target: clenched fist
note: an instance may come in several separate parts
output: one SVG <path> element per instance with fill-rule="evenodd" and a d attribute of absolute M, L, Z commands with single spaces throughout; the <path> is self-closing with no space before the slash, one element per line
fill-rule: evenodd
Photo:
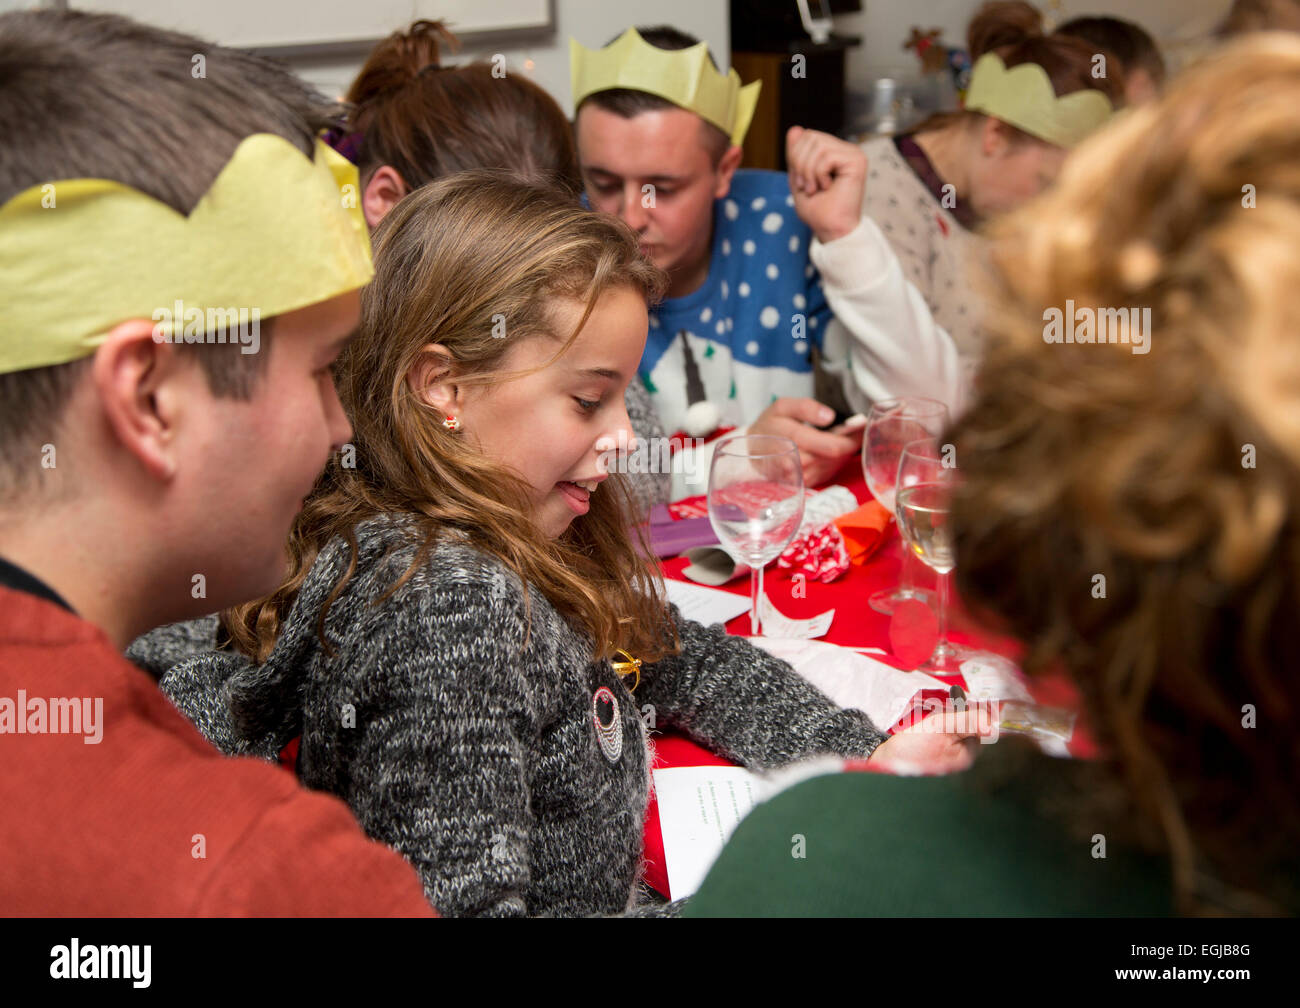
<path fill-rule="evenodd" d="M 867 172 L 867 158 L 858 146 L 828 134 L 795 126 L 788 131 L 786 146 L 790 187 L 794 198 L 796 211 L 821 242 L 826 243 L 848 234 L 856 228 L 860 220 Z"/>

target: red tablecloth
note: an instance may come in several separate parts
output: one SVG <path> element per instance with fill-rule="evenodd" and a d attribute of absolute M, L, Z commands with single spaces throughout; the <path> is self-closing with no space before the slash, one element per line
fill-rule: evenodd
<path fill-rule="evenodd" d="M 775 606 L 791 618 L 810 618 L 833 607 L 837 611 L 830 629 L 821 640 L 849 647 L 872 647 L 890 650 L 890 617 L 874 611 L 867 600 L 880 589 L 891 589 L 898 584 L 902 561 L 902 544 L 896 527 L 892 523 L 879 551 L 862 566 L 853 566 L 840 580 L 827 584 L 809 580 L 798 586 L 774 564 L 765 571 L 764 590 Z M 668 732 L 652 737 L 655 749 L 654 768 L 687 766 L 734 765 L 679 734 Z M 950 608 L 949 637 L 953 641 L 1018 659 L 1022 649 L 1016 641 L 974 627 L 964 616 L 954 595 Z M 660 893 L 669 894 L 657 803 L 652 793 L 647 812 L 644 849 L 646 881 Z M 1078 702 L 1076 690 L 1063 678 L 1035 682 L 1031 688 L 1036 700 L 1044 705 L 1075 708 Z M 871 499 L 858 460 L 851 460 L 831 482 L 848 487 L 862 503 Z M 688 561 L 676 557 L 663 562 L 665 577 L 686 581 L 681 572 Z M 725 624 L 729 633 L 746 636 L 750 633 L 748 612 Z M 745 576 L 722 588 L 748 598 L 749 578 Z M 933 574 L 917 563 L 917 587 L 934 588 Z M 905 666 L 888 653 L 871 656 L 900 668 Z M 1089 755 L 1087 744 L 1070 747 L 1076 755 Z M 961 683 L 961 677 L 941 677 L 948 683 Z M 1086 737 L 1076 729 L 1076 737 Z"/>

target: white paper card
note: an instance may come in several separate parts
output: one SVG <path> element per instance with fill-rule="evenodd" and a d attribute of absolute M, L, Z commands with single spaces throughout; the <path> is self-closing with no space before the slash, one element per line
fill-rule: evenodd
<path fill-rule="evenodd" d="M 967 660 L 961 664 L 961 673 L 966 684 L 967 699 L 973 701 L 996 700 L 1015 700 L 1032 701 L 1032 696 L 1021 680 L 1016 665 L 1008 659 L 989 654 Z"/>
<path fill-rule="evenodd" d="M 767 636 L 789 639 L 812 639 L 821 637 L 830 629 L 835 613 L 835 609 L 828 610 L 814 617 L 806 619 L 796 619 L 788 617 L 777 610 L 764 590 L 759 603 L 759 610 L 762 633 Z"/>
<path fill-rule="evenodd" d="M 929 689 L 948 690 L 944 683 L 924 673 L 901 671 L 874 659 L 851 650 L 820 641 L 765 638 L 751 638 L 752 643 L 791 665 L 795 671 L 840 706 L 862 710 L 880 730 L 887 731 L 907 712 L 918 692 Z"/>
<path fill-rule="evenodd" d="M 678 606 L 682 616 L 706 626 L 716 623 L 725 623 L 749 610 L 749 598 L 724 591 L 670 579 L 665 579 L 668 601 Z"/>
<path fill-rule="evenodd" d="M 758 776 L 740 767 L 705 766 L 656 769 L 653 773 L 671 899 L 676 900 L 691 895 L 697 890 L 735 828 L 754 806 L 766 798 L 771 788 Z"/>

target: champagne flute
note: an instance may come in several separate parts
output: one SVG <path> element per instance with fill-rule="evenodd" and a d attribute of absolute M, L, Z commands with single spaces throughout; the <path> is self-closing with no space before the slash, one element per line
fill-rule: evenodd
<path fill-rule="evenodd" d="M 762 596 L 764 567 L 782 553 L 795 536 L 802 521 L 805 501 L 802 467 L 796 445 L 788 438 L 764 435 L 742 435 L 724 439 L 715 451 L 711 465 L 707 501 L 709 520 L 722 545 L 733 558 L 751 567 L 751 635 L 760 636 L 759 600 Z"/>
<path fill-rule="evenodd" d="M 949 520 L 949 504 L 956 479 L 955 459 L 950 445 L 941 445 L 932 437 L 909 442 L 900 453 L 899 470 L 896 482 L 896 516 L 905 547 L 937 573 L 939 638 L 933 653 L 919 670 L 944 675 L 959 675 L 961 662 L 974 652 L 951 645 L 947 636 L 950 573 L 956 564 Z"/>
<path fill-rule="evenodd" d="M 950 422 L 947 407 L 939 401 L 922 397 L 906 397 L 877 402 L 871 407 L 863 439 L 863 466 L 867 484 L 874 498 L 896 517 L 895 488 L 901 451 L 911 441 L 926 437 L 939 437 Z M 926 594 L 913 588 L 909 552 L 904 550 L 899 587 L 878 591 L 870 597 L 869 603 L 873 609 L 886 615 L 891 615 L 897 602 L 911 598 L 922 599 Z"/>

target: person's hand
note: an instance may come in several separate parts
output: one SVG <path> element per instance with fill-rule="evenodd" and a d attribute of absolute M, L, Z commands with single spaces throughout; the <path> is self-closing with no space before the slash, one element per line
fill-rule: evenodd
<path fill-rule="evenodd" d="M 825 133 L 794 126 L 787 132 L 786 149 L 790 185 L 796 212 L 821 242 L 826 243 L 848 234 L 857 227 L 860 219 L 867 173 L 867 158 L 858 146 Z"/>
<path fill-rule="evenodd" d="M 781 398 L 772 403 L 747 430 L 750 435 L 772 435 L 790 438 L 799 449 L 805 486 L 809 488 L 817 487 L 831 478 L 849 456 L 860 451 L 862 428 L 847 433 L 837 429 L 822 431 L 815 427 L 831 422 L 835 413 L 828 407 L 810 398 Z"/>
<path fill-rule="evenodd" d="M 949 708 L 932 714 L 888 738 L 875 751 L 865 765 L 869 770 L 903 776 L 936 775 L 962 771 L 971 767 L 979 746 L 979 736 L 996 734 L 997 718 L 980 712 L 973 703 L 962 710 Z"/>
<path fill-rule="evenodd" d="M 973 764 L 976 744 L 971 737 L 953 734 L 900 732 L 883 741 L 866 763 L 867 770 L 901 776 L 939 775 L 966 770 Z"/>

